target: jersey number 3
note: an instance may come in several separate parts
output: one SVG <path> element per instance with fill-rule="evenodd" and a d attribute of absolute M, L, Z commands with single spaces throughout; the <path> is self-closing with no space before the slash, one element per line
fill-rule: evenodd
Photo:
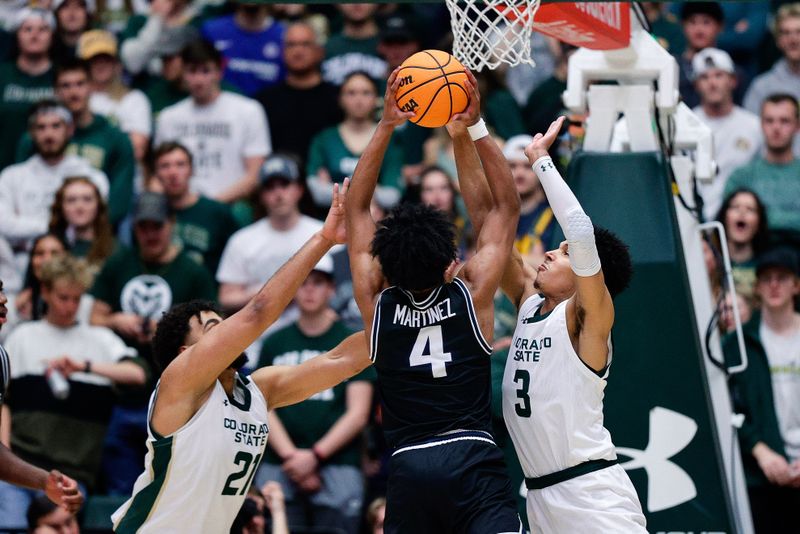
<path fill-rule="evenodd" d="M 445 363 L 452 361 L 451 353 L 444 352 L 442 330 L 441 325 L 435 325 L 421 328 L 410 355 L 409 359 L 409 363 L 412 367 L 431 364 L 433 378 L 438 378 L 447 376 Z"/>
<path fill-rule="evenodd" d="M 530 375 L 527 370 L 517 369 L 514 375 L 514 382 L 520 386 L 516 391 L 517 398 L 522 402 L 517 402 L 514 406 L 516 414 L 520 417 L 528 418 L 532 416 L 531 402 L 529 394 L 530 380 Z"/>

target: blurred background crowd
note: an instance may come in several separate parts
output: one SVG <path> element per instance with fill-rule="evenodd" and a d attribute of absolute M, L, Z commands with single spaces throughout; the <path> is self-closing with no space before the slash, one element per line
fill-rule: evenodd
<path fill-rule="evenodd" d="M 147 400 L 160 372 L 149 357 L 156 321 L 172 305 L 199 297 L 217 301 L 228 313 L 237 311 L 320 226 L 336 183 L 351 175 L 378 122 L 387 75 L 410 55 L 425 48 L 451 48 L 449 15 L 443 3 L 371 4 L 270 4 L 257 1 L 153 0 L 2 0 L 0 10 L 0 275 L 9 308 L 0 338 L 11 357 L 12 381 L 3 411 L 0 439 L 21 457 L 45 469 L 58 468 L 78 481 L 91 498 L 76 519 L 33 492 L 0 482 L 0 531 L 62 532 L 103 531 L 110 512 L 129 495 L 145 454 Z M 790 461 L 800 454 L 800 315 L 777 327 L 774 312 L 800 293 L 797 253 L 800 233 L 800 3 L 766 2 L 642 3 L 652 34 L 679 62 L 681 99 L 713 130 L 718 176 L 696 189 L 704 217 L 724 224 L 736 291 L 724 291 L 719 238 L 709 235 L 704 246 L 722 334 L 734 328 L 731 310 L 734 298 L 750 333 L 748 350 L 761 351 L 772 365 L 777 352 L 790 355 L 791 379 L 767 382 L 775 399 L 773 412 L 754 415 L 774 422 L 774 433 L 759 442 Z M 271 412 L 268 451 L 232 532 L 381 533 L 388 452 L 382 438 L 380 400 L 374 395 L 374 374 L 369 370 L 300 404 Z M 534 33 L 534 67 L 522 66 L 478 73 L 484 116 L 511 166 L 522 204 L 516 247 L 535 266 L 554 239 L 554 217 L 522 149 L 560 113 L 572 47 Z M 278 323 L 248 350 L 248 370 L 268 365 L 295 365 L 329 349 L 362 325 L 353 298 L 346 250 L 335 250 L 318 264 Z M 451 141 L 445 129 L 430 130 L 407 124 L 397 130 L 384 160 L 372 210 L 377 221 L 398 202 L 421 202 L 445 211 L 455 224 L 461 259 L 469 257 L 475 240 L 459 194 Z M 511 303 L 498 296 L 493 364 L 497 400 L 507 348 L 517 319 Z M 770 499 L 769 487 L 781 484 L 753 443 L 743 447 L 755 517 L 758 498 Z M 581 145 L 584 117 L 573 115 L 553 154 L 564 169 Z M 515 485 L 522 476 L 495 401 L 496 439 L 504 448 Z M 334 454 L 320 459 L 312 449 L 323 440 Z"/>

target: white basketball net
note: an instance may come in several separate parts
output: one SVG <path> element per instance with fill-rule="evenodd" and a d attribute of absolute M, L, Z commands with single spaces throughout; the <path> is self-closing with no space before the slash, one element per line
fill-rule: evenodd
<path fill-rule="evenodd" d="M 534 24 L 534 16 L 540 5 L 540 0 L 446 0 L 451 17 L 451 26 L 454 37 L 453 54 L 467 68 L 478 71 L 486 67 L 493 70 L 503 63 L 513 66 L 523 63 L 534 65 L 531 55 L 531 36 Z"/>

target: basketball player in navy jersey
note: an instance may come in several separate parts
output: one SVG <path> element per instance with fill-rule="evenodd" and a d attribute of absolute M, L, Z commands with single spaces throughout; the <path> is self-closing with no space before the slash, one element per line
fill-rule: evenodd
<path fill-rule="evenodd" d="M 603 424 L 603 395 L 612 355 L 610 332 L 614 321 L 613 297 L 626 288 L 632 275 L 631 260 L 626 245 L 608 230 L 595 227 L 556 169 L 547 151 L 561 130 L 563 117 L 552 123 L 546 134 L 537 134 L 525 152 L 544 189 L 555 216 L 566 237 L 559 247 L 546 253 L 544 262 L 535 269 L 525 263 L 517 252 L 512 254 L 501 286 L 520 312 L 503 378 L 503 415 L 526 478 L 528 517 L 532 531 L 557 534 L 590 533 L 646 533 L 645 521 L 636 492 L 625 471 L 619 466 L 611 436 Z M 485 208 L 474 208 L 473 224 L 480 229 L 489 201 L 489 189 L 476 162 L 477 156 L 465 162 L 471 171 L 460 177 L 466 203 Z"/>
<path fill-rule="evenodd" d="M 383 117 L 355 170 L 346 204 L 347 233 L 355 297 L 363 317 L 370 346 L 370 355 L 377 372 L 385 436 L 393 451 L 390 463 L 384 531 L 388 533 L 451 533 L 492 534 L 522 531 L 502 454 L 492 440 L 490 404 L 490 360 L 494 318 L 493 299 L 512 248 L 519 212 L 519 200 L 509 168 L 482 121 L 474 125 L 470 133 L 484 149 L 481 154 L 486 171 L 492 200 L 477 238 L 477 252 L 448 283 L 446 273 L 457 257 L 453 228 L 442 212 L 425 206 L 400 205 L 377 225 L 370 215 L 370 205 L 383 157 L 394 129 L 415 114 L 399 110 L 394 94 L 399 86 L 396 69 L 388 78 Z M 480 104 L 474 77 L 469 73 L 470 109 L 455 120 L 472 123 L 478 120 Z"/>
<path fill-rule="evenodd" d="M 80 509 L 84 498 L 75 481 L 55 470 L 49 472 L 23 461 L 14 454 L 4 445 L 0 442 L 0 480 L 23 487 L 43 491 L 52 502 L 63 507 L 71 513 L 75 513 Z M 10 381 L 10 364 L 8 354 L 0 344 L 0 410 Z M 3 283 L 0 279 L 0 328 L 5 324 L 7 312 L 7 299 L 3 291 Z"/>

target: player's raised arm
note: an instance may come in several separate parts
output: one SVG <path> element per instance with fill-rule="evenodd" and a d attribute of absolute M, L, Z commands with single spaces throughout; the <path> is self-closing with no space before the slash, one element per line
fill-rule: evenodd
<path fill-rule="evenodd" d="M 374 298 L 382 289 L 383 281 L 378 263 L 371 254 L 371 245 L 376 229 L 376 225 L 370 214 L 370 205 L 377 182 L 384 156 L 395 128 L 414 115 L 414 113 L 401 111 L 396 102 L 395 94 L 399 84 L 397 77 L 398 69 L 395 69 L 388 79 L 382 120 L 380 121 L 372 138 L 360 158 L 352 177 L 351 186 L 346 201 L 346 222 L 348 238 L 348 249 L 354 287 L 354 295 L 366 325 L 371 324 L 373 310 Z"/>
<path fill-rule="evenodd" d="M 453 140 L 455 158 L 461 194 L 466 206 L 473 229 L 479 235 L 487 215 L 491 209 L 493 201 L 492 194 L 487 181 L 487 174 L 507 173 L 508 163 L 492 137 L 484 136 L 473 142 L 467 128 L 476 125 L 480 119 L 480 103 L 478 91 L 474 90 L 466 111 L 453 117 L 447 128 Z M 501 280 L 500 287 L 517 307 L 529 295 L 534 291 L 533 284 L 535 273 L 525 262 L 517 250 L 513 248 Z M 473 86 L 478 85 L 473 74 L 467 70 L 468 78 Z"/>
<path fill-rule="evenodd" d="M 481 309 L 488 310 L 492 308 L 494 294 L 498 287 L 512 249 L 520 210 L 520 202 L 511 172 L 502 153 L 491 138 L 482 121 L 477 123 L 469 128 L 471 138 L 476 140 L 476 146 L 481 143 L 478 153 L 481 159 L 480 163 L 485 172 L 488 189 L 491 195 L 491 202 L 486 210 L 487 197 L 484 190 L 477 185 L 479 175 L 471 173 L 466 174 L 473 192 L 467 191 L 470 196 L 477 191 L 475 197 L 479 199 L 472 207 L 479 212 L 475 214 L 480 220 L 481 213 L 486 212 L 477 234 L 477 251 L 474 257 L 469 260 L 463 269 L 464 277 L 470 286 L 477 310 L 480 315 Z M 466 81 L 470 96 L 470 101 L 480 101 L 475 80 L 471 73 Z M 474 163 L 466 165 L 474 167 Z"/>
<path fill-rule="evenodd" d="M 367 346 L 367 339 L 362 331 L 351 335 L 331 350 L 295 366 L 270 366 L 261 368 L 252 373 L 251 377 L 265 396 L 268 406 L 272 409 L 301 402 L 316 393 L 332 387 L 353 376 L 371 364 Z"/>
<path fill-rule="evenodd" d="M 192 414 L 196 408 L 195 404 L 213 385 L 224 370 L 230 366 L 257 337 L 279 317 L 315 265 L 332 246 L 345 241 L 344 216 L 344 198 L 348 185 L 346 180 L 340 189 L 337 183 L 334 187 L 334 196 L 331 208 L 322 229 L 311 237 L 296 254 L 279 269 L 260 290 L 240 311 L 223 321 L 208 321 L 203 326 L 207 331 L 196 344 L 184 349 L 167 367 L 162 374 L 157 401 L 159 405 L 154 413 L 154 420 L 163 414 L 163 407 Z M 183 415 L 175 413 L 175 418 L 182 424 Z M 177 427 L 167 423 L 166 427 Z"/>
<path fill-rule="evenodd" d="M 560 117 L 550 125 L 546 134 L 537 133 L 525 152 L 541 183 L 553 212 L 566 238 L 566 252 L 569 256 L 573 272 L 577 275 L 576 292 L 568 304 L 568 325 L 573 342 L 577 341 L 579 355 L 592 369 L 599 370 L 605 368 L 607 357 L 607 341 L 614 319 L 614 310 L 611 296 L 606 286 L 597 249 L 593 224 L 575 196 L 563 179 L 553 163 L 548 151 L 558 134 L 565 118 Z"/>

